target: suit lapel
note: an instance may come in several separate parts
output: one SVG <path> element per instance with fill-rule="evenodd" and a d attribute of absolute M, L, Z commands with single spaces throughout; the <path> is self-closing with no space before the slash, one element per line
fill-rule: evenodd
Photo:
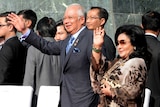
<path fill-rule="evenodd" d="M 158 40 L 157 38 L 151 35 L 145 35 L 146 37 Z"/>
<path fill-rule="evenodd" d="M 63 55 L 65 56 L 64 60 L 65 58 L 64 63 L 64 69 L 65 67 L 73 52 L 73 50 L 76 46 L 77 47 L 81 40 L 84 35 L 85 37 L 84 32 L 86 31 L 86 27 L 85 29 L 81 31 L 81 32 L 78 36 L 74 43 L 73 44 L 73 45 L 70 49 L 67 55 Z M 68 44 L 64 45 L 67 46 L 67 45 Z M 62 53 L 65 54 L 65 53 L 66 52 Z"/>
<path fill-rule="evenodd" d="M 65 66 L 72 54 L 74 48 L 78 45 L 79 41 L 79 39 L 80 35 L 79 35 L 72 46 L 67 54 L 64 52 L 65 53 L 65 57 L 64 66 Z M 77 42 L 76 46 L 74 45 L 77 40 L 78 40 L 78 44 Z"/>

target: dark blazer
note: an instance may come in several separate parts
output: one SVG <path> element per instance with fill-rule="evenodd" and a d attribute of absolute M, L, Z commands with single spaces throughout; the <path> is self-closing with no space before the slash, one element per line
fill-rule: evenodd
<path fill-rule="evenodd" d="M 90 76 L 89 71 L 90 65 L 90 61 L 92 49 L 93 37 L 93 32 L 85 28 L 86 29 L 82 30 L 75 42 L 66 56 L 65 51 L 65 49 L 69 40 L 69 37 L 63 41 L 57 42 L 50 42 L 46 41 L 31 31 L 31 32 L 28 38 L 26 38 L 26 41 L 42 51 L 43 52 L 48 54 L 52 54 L 56 55 L 60 54 L 61 62 L 61 68 L 62 72 L 61 79 L 62 84 L 61 91 L 61 107 L 97 107 L 97 95 L 94 94 L 92 89 L 91 86 Z"/>
<path fill-rule="evenodd" d="M 17 85 L 22 85 L 23 81 L 24 71 L 26 55 L 26 53 L 25 49 L 18 39 L 18 38 L 16 35 L 15 37 L 9 38 L 3 45 L 1 50 L 0 51 L 0 84 Z"/>
<path fill-rule="evenodd" d="M 149 72 L 148 73 L 148 78 L 146 86 L 148 88 L 151 90 L 150 107 L 160 107 L 160 43 L 157 38 L 150 35 L 146 35 L 147 45 L 148 43 L 148 49 L 152 54 L 152 59 Z"/>
<path fill-rule="evenodd" d="M 104 42 L 102 46 L 102 51 L 103 55 L 107 58 L 105 59 L 110 61 L 114 59 L 116 55 L 116 49 L 114 44 L 111 38 L 107 35 L 106 34 L 105 32 L 104 38 Z"/>

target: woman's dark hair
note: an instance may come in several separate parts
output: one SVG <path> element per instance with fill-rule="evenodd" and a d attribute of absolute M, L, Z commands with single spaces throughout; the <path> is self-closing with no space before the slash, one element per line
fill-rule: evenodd
<path fill-rule="evenodd" d="M 145 36 L 145 32 L 144 31 L 140 26 L 134 25 L 124 25 L 120 27 L 119 27 L 116 32 L 115 35 L 115 43 L 117 46 L 118 40 L 118 36 L 123 33 L 125 33 L 130 39 L 131 44 L 136 48 L 133 53 L 130 54 L 129 59 L 136 57 L 143 58 L 145 61 L 148 68 L 151 60 L 151 54 L 147 49 L 147 44 Z"/>
<path fill-rule="evenodd" d="M 42 20 L 41 18 L 37 24 L 36 30 L 38 31 L 40 36 L 45 37 L 55 37 L 56 31 L 57 31 L 56 28 L 56 23 L 53 18 L 43 17 Z"/>

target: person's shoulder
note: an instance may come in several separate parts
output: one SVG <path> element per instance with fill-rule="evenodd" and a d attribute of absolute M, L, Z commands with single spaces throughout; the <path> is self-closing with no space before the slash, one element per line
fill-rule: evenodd
<path fill-rule="evenodd" d="M 34 50 L 33 51 L 37 49 L 35 47 L 31 45 L 28 49 L 28 51 Z"/>
<path fill-rule="evenodd" d="M 55 41 L 53 37 L 43 37 L 45 40 L 53 42 L 51 41 Z"/>
<path fill-rule="evenodd" d="M 4 44 L 11 47 L 16 47 L 23 46 L 21 42 L 19 40 L 17 36 L 13 36 L 15 37 L 12 37 L 7 40 L 6 41 Z"/>
<path fill-rule="evenodd" d="M 3 45 L 3 49 L 2 47 L 1 51 L 8 51 L 8 53 L 15 53 L 20 52 L 22 53 L 20 54 L 25 53 L 25 48 L 22 44 L 18 39 L 17 37 L 12 37 L 14 38 L 9 38 Z"/>
<path fill-rule="evenodd" d="M 112 38 L 107 34 L 105 32 L 104 37 L 108 38 Z"/>
<path fill-rule="evenodd" d="M 160 42 L 160 41 L 158 41 L 157 37 L 155 37 L 151 35 L 145 35 L 146 40 L 150 42 Z"/>
<path fill-rule="evenodd" d="M 160 42 L 157 37 L 156 37 L 149 35 L 145 35 L 146 40 L 148 45 L 151 46 L 157 47 L 155 46 L 159 47 L 160 46 Z"/>
<path fill-rule="evenodd" d="M 132 58 L 127 61 L 144 61 L 144 59 L 142 58 L 134 57 L 136 58 Z"/>
<path fill-rule="evenodd" d="M 28 48 L 28 52 L 26 53 L 30 54 L 28 53 L 33 54 L 42 53 L 42 52 L 33 46 L 32 45 Z"/>
<path fill-rule="evenodd" d="M 105 33 L 104 35 L 104 39 L 110 41 L 112 41 L 112 38 L 108 35 Z"/>
<path fill-rule="evenodd" d="M 129 65 L 134 66 L 132 65 L 137 66 L 141 65 L 146 66 L 145 63 L 144 59 L 142 58 L 138 58 L 137 57 L 129 59 L 126 63 L 126 65 Z"/>
<path fill-rule="evenodd" d="M 93 30 L 91 30 L 86 27 L 84 29 L 85 32 L 92 33 L 93 35 Z"/>
<path fill-rule="evenodd" d="M 87 38 L 92 38 L 93 36 L 93 30 L 91 30 L 86 27 L 81 31 L 80 35 L 84 35 L 86 39 Z"/>
<path fill-rule="evenodd" d="M 12 41 L 19 41 L 18 37 L 17 36 L 14 36 L 10 37 L 10 38 L 6 40 L 6 42 L 9 41 L 9 42 Z"/>

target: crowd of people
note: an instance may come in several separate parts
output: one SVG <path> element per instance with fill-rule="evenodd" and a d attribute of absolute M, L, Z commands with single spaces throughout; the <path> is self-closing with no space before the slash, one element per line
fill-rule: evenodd
<path fill-rule="evenodd" d="M 104 27 L 108 19 L 109 14 L 105 8 L 94 6 L 89 9 L 87 13 L 81 4 L 73 3 L 66 8 L 62 19 L 56 21 L 52 18 L 44 16 L 37 22 L 37 14 L 32 10 L 20 10 L 17 14 L 13 11 L 0 13 L 0 40 L 2 44 L 0 48 L 0 85 L 23 85 L 32 86 L 34 91 L 32 101 L 32 107 L 36 107 L 39 89 L 41 85 L 54 86 L 60 86 L 60 96 L 59 107 L 143 107 L 145 89 L 149 89 L 151 92 L 149 104 L 149 107 L 160 107 L 160 88 L 158 84 L 160 81 L 160 48 L 160 43 L 157 38 L 160 32 L 160 13 L 153 11 L 149 11 L 142 15 L 142 23 L 138 25 L 131 24 L 119 26 L 116 31 L 113 42 Z M 17 31 L 21 33 L 20 39 L 16 35 Z M 36 31 L 34 29 L 36 25 Z M 117 51 L 118 55 L 115 55 Z"/>

